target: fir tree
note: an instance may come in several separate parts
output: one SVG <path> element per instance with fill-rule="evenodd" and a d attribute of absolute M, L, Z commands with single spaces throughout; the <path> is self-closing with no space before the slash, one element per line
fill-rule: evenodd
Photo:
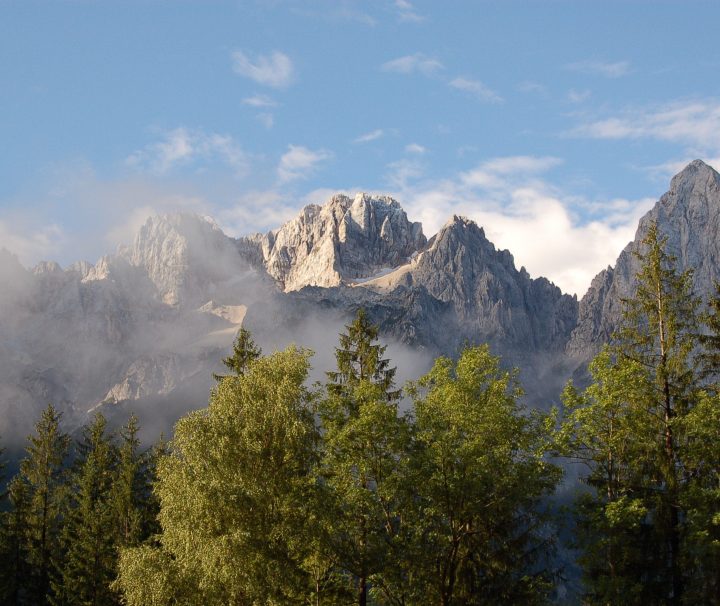
<path fill-rule="evenodd" d="M 322 400 L 319 411 L 324 433 L 324 445 L 320 473 L 328 492 L 325 504 L 330 550 L 343 571 L 356 579 L 358 605 L 366 606 L 373 584 L 378 592 L 391 586 L 383 581 L 383 572 L 400 534 L 400 479 L 408 437 L 407 425 L 398 415 L 396 402 L 401 392 L 392 388 L 395 370 L 383 356 L 386 348 L 377 343 L 378 327 L 370 323 L 362 308 L 354 320 L 340 336 L 340 347 L 335 349 L 337 370 L 328 373 L 327 396 Z"/>
<path fill-rule="evenodd" d="M 4 546 L 2 579 L 0 587 L 0 603 L 11 605 L 19 605 L 25 603 L 24 598 L 27 592 L 29 571 L 28 564 L 27 549 L 29 534 L 29 502 L 28 485 L 17 475 L 8 485 L 8 494 L 10 509 L 4 515 L 4 535 L 3 540 Z"/>
<path fill-rule="evenodd" d="M 106 432 L 107 426 L 105 418 L 98 412 L 91 424 L 83 428 L 83 436 L 78 447 L 78 457 L 70 483 L 73 495 L 73 503 L 66 521 L 63 536 L 66 552 L 61 566 L 62 576 L 55 584 L 55 604 L 99 606 L 118 603 L 117 595 L 108 588 L 115 576 L 116 542 L 116 519 L 110 498 L 115 471 L 116 452 Z"/>
<path fill-rule="evenodd" d="M 695 345 L 697 300 L 690 294 L 691 273 L 677 274 L 674 258 L 665 252 L 665 239 L 660 236 L 656 225 L 651 225 L 637 255 L 641 262 L 635 296 L 626 300 L 622 325 L 609 352 L 598 358 L 593 368 L 594 383 L 583 395 L 568 389 L 565 402 L 570 414 L 565 431 L 574 454 L 590 465 L 588 481 L 595 490 L 581 499 L 579 527 L 585 549 L 584 562 L 590 600 L 594 603 L 681 603 L 688 574 L 682 570 L 684 522 L 683 496 L 688 484 L 684 457 L 691 442 L 685 421 L 698 400 L 699 382 L 692 355 Z"/>
<path fill-rule="evenodd" d="M 371 323 L 364 309 L 359 309 L 353 322 L 346 326 L 347 333 L 341 333 L 339 337 L 340 345 L 335 351 L 337 370 L 328 372 L 328 389 L 333 393 L 339 395 L 348 393 L 362 381 L 367 381 L 379 387 L 387 400 L 397 400 L 400 396 L 400 390 L 393 390 L 396 368 L 390 366 L 390 360 L 383 357 L 387 347 L 377 343 L 379 327 Z"/>
<path fill-rule="evenodd" d="M 702 378 L 710 381 L 710 389 L 716 393 L 720 392 L 720 282 L 715 282 L 715 295 L 710 299 L 707 311 L 702 317 L 703 324 L 706 330 L 699 335 L 699 340 L 703 350 L 699 356 L 699 360 L 702 367 Z"/>
<path fill-rule="evenodd" d="M 145 527 L 146 503 L 149 493 L 146 464 L 140 451 L 140 442 L 138 437 L 139 427 L 138 418 L 132 414 L 127 423 L 120 431 L 120 444 L 118 451 L 117 467 L 110 491 L 109 500 L 112 506 L 115 525 L 116 546 L 129 547 L 138 545 L 143 538 Z"/>
<path fill-rule="evenodd" d="M 231 356 L 223 358 L 222 362 L 233 374 L 228 376 L 242 376 L 248 369 L 252 363 L 261 357 L 262 353 L 261 349 L 257 346 L 248 330 L 242 327 L 240 327 L 233 344 L 233 352 Z M 229 375 L 212 374 L 215 380 L 219 381 Z"/>
<path fill-rule="evenodd" d="M 19 481 L 23 483 L 27 501 L 27 527 L 26 560 L 29 572 L 27 585 L 22 589 L 29 603 L 40 605 L 48 603 L 51 584 L 61 558 L 60 534 L 67 507 L 67 493 L 65 485 L 64 463 L 67 455 L 70 439 L 60 428 L 61 414 L 50 404 L 42 413 L 41 418 L 36 425 L 36 434 L 29 437 L 29 443 L 26 449 L 27 455 L 21 463 Z"/>

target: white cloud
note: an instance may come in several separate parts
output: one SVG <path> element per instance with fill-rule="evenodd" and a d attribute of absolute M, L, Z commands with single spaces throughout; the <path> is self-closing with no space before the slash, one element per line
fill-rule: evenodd
<path fill-rule="evenodd" d="M 590 75 L 599 75 L 608 78 L 617 78 L 630 74 L 631 68 L 629 61 L 622 61 L 610 62 L 599 60 L 584 60 L 566 65 L 566 69 L 580 73 Z"/>
<path fill-rule="evenodd" d="M 665 105 L 628 109 L 618 115 L 585 123 L 570 131 L 569 135 L 599 139 L 634 139 L 647 138 L 699 146 L 706 150 L 717 151 L 720 146 L 720 100 L 701 100 L 685 102 L 673 102 Z"/>
<path fill-rule="evenodd" d="M 366 133 L 359 136 L 352 141 L 355 143 L 364 143 L 373 141 L 379 139 L 385 135 L 383 129 L 377 129 Z"/>
<path fill-rule="evenodd" d="M 288 202 L 277 190 L 256 190 L 246 192 L 235 199 L 225 208 L 219 210 L 217 216 L 218 222 L 225 233 L 234 237 L 243 236 L 259 232 L 263 233 L 276 228 L 297 215 L 298 209 L 296 205 Z"/>
<path fill-rule="evenodd" d="M 422 222 L 426 234 L 432 235 L 454 214 L 467 216 L 483 227 L 489 240 L 499 248 L 507 248 L 513 254 L 518 267 L 525 266 L 533 277 L 545 276 L 569 293 L 584 294 L 594 276 L 609 264 L 613 264 L 622 248 L 632 239 L 639 217 L 650 208 L 654 199 L 590 201 L 567 194 L 546 180 L 544 173 L 561 163 L 560 159 L 551 157 L 517 156 L 490 159 L 469 170 L 439 181 L 396 179 L 397 190 L 395 194 L 411 217 Z"/>
<path fill-rule="evenodd" d="M 165 174 L 178 167 L 199 163 L 209 164 L 218 163 L 231 167 L 238 174 L 243 174 L 247 171 L 248 157 L 231 136 L 214 133 L 207 133 L 197 130 L 191 130 L 181 127 L 166 132 L 159 141 L 149 144 L 143 148 L 134 152 L 126 159 L 126 163 L 133 168 L 159 175 Z"/>
<path fill-rule="evenodd" d="M 449 84 L 453 88 L 467 92 L 471 94 L 480 100 L 493 103 L 498 103 L 503 101 L 503 98 L 496 92 L 484 84 L 480 81 L 462 77 L 457 77 L 450 81 Z"/>
<path fill-rule="evenodd" d="M 586 89 L 579 91 L 571 88 L 567 95 L 568 100 L 573 103 L 580 103 L 585 101 L 591 97 L 591 91 Z"/>
<path fill-rule="evenodd" d="M 414 53 L 416 54 L 403 56 L 385 63 L 380 67 L 384 71 L 406 74 L 419 73 L 426 75 L 431 75 L 444 68 L 443 64 L 435 58 L 428 57 L 421 53 Z"/>
<path fill-rule="evenodd" d="M 398 17 L 400 21 L 409 22 L 420 22 L 425 21 L 426 18 L 418 13 L 412 3 L 407 0 L 395 0 L 394 5 L 398 12 Z"/>
<path fill-rule="evenodd" d="M 24 220 L 16 213 L 13 217 L 0 218 L 0 249 L 4 248 L 18 257 L 19 261 L 28 268 L 43 260 L 54 260 L 62 246 L 66 243 L 66 236 L 61 226 L 54 224 L 39 226 L 29 221 Z"/>
<path fill-rule="evenodd" d="M 232 53 L 233 69 L 238 74 L 249 78 L 260 84 L 276 88 L 285 88 L 294 80 L 294 70 L 292 61 L 287 55 L 279 51 L 274 51 L 268 55 L 257 55 L 254 59 L 238 49 Z"/>
<path fill-rule="evenodd" d="M 247 97 L 242 100 L 243 104 L 259 108 L 264 108 L 277 107 L 278 103 L 273 99 L 266 95 L 259 94 Z"/>
<path fill-rule="evenodd" d="M 389 169 L 386 179 L 393 188 L 401 190 L 409 189 L 411 181 L 415 181 L 423 176 L 423 166 L 416 160 L 404 159 L 388 164 L 387 168 Z"/>
<path fill-rule="evenodd" d="M 305 179 L 316 169 L 318 164 L 331 158 L 332 154 L 324 150 L 311 150 L 302 146 L 288 145 L 288 151 L 281 158 L 277 170 L 278 176 L 281 182 L 286 182 L 298 179 Z"/>
<path fill-rule="evenodd" d="M 413 154 L 423 154 L 428 150 L 423 146 L 416 143 L 411 143 L 405 146 L 405 152 Z"/>

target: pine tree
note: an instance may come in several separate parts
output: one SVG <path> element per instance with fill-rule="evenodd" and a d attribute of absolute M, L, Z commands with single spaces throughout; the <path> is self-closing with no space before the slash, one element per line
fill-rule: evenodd
<path fill-rule="evenodd" d="M 697 300 L 691 294 L 691 273 L 678 274 L 675 269 L 675 259 L 665 252 L 666 241 L 659 234 L 656 225 L 651 225 L 637 255 L 641 262 L 635 296 L 625 301 L 623 324 L 615 336 L 612 349 L 596 362 L 594 384 L 583 395 L 568 393 L 569 424 L 566 428 L 576 456 L 585 457 L 591 469 L 588 481 L 596 490 L 582 499 L 580 528 L 586 548 L 585 562 L 590 599 L 596 604 L 623 600 L 627 603 L 657 603 L 680 604 L 683 598 L 686 575 L 681 566 L 684 513 L 682 509 L 683 492 L 687 484 L 683 459 L 688 443 L 685 420 L 698 400 L 699 382 L 692 356 L 695 342 Z"/>
<path fill-rule="evenodd" d="M 383 356 L 386 348 L 377 343 L 378 328 L 370 323 L 364 311 L 360 310 L 355 319 L 340 336 L 340 347 L 336 348 L 337 371 L 328 372 L 327 396 L 321 402 L 319 411 L 324 433 L 324 445 L 320 473 L 328 492 L 326 502 L 326 520 L 329 525 L 326 535 L 330 538 L 329 548 L 341 569 L 355 578 L 357 585 L 357 604 L 366 606 L 372 585 L 377 592 L 390 589 L 390 584 L 383 580 L 383 572 L 400 534 L 400 479 L 408 438 L 407 424 L 398 416 L 397 403 L 401 392 L 392 388 L 395 370 Z"/>
<path fill-rule="evenodd" d="M 27 542 L 25 546 L 29 576 L 27 584 L 22 590 L 29 603 L 40 605 L 48 603 L 51 584 L 61 558 L 60 534 L 67 507 L 67 492 L 64 484 L 65 480 L 64 463 L 67 455 L 70 439 L 60 428 L 61 414 L 50 404 L 42 413 L 41 418 L 36 425 L 36 434 L 29 437 L 29 443 L 26 449 L 27 455 L 21 463 L 19 479 L 24 485 L 22 489 L 27 495 Z"/>
<path fill-rule="evenodd" d="M 55 604 L 101 606 L 118 603 L 118 597 L 109 587 L 115 576 L 116 546 L 116 520 L 110 498 L 115 474 L 116 456 L 115 449 L 106 433 L 107 423 L 102 414 L 97 413 L 90 425 L 83 428 L 83 436 L 78 446 L 78 457 L 70 484 L 73 493 L 72 506 L 66 520 L 63 536 L 65 547 L 65 555 L 61 564 L 62 578 L 55 583 Z"/>
<path fill-rule="evenodd" d="M 248 330 L 242 327 L 240 327 L 233 344 L 233 353 L 230 357 L 223 358 L 222 362 L 233 374 L 232 376 L 240 376 L 244 374 L 252 363 L 261 357 L 262 353 L 261 349 L 257 346 Z M 219 381 L 229 375 L 212 374 L 215 380 Z"/>

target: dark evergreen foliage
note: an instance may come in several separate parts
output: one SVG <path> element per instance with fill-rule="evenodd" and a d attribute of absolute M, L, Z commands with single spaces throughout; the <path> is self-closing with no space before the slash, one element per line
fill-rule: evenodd
<path fill-rule="evenodd" d="M 234 374 L 228 376 L 241 376 L 246 372 L 250 364 L 261 357 L 262 351 L 253 340 L 250 332 L 246 329 L 241 327 L 237 334 L 233 344 L 233 351 L 232 355 L 223 359 L 222 362 Z M 212 374 L 215 380 L 219 381 L 229 375 Z"/>
<path fill-rule="evenodd" d="M 360 308 L 353 322 L 345 327 L 348 332 L 339 334 L 340 345 L 335 351 L 337 370 L 328 372 L 328 390 L 332 393 L 338 395 L 348 394 L 362 381 L 367 381 L 380 387 L 388 400 L 398 400 L 402 391 L 393 389 L 396 368 L 390 366 L 390 360 L 383 357 L 387 347 L 377 343 L 379 327 L 371 323 L 364 309 Z"/>

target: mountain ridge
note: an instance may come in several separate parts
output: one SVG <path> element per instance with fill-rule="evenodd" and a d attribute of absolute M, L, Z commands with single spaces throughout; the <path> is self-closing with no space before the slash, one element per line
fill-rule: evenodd
<path fill-rule="evenodd" d="M 129 245 L 93 264 L 78 262 L 64 269 L 50 261 L 25 270 L 8 252 L 0 252 L 0 280 L 12 286 L 0 291 L 0 412 L 0 432 L 7 436 L 9 426 L 20 425 L 51 399 L 74 420 L 101 406 L 151 407 L 175 397 L 178 409 L 203 405 L 194 398 L 212 385 L 211 378 L 240 324 L 248 326 L 264 346 L 278 346 L 293 340 L 320 349 L 328 347 L 349 317 L 362 306 L 390 342 L 428 356 L 455 355 L 464 344 L 487 342 L 508 366 L 519 366 L 530 403 L 542 407 L 555 400 L 564 381 L 584 366 L 619 324 L 622 297 L 631 296 L 637 263 L 633 253 L 651 221 L 657 222 L 681 268 L 695 267 L 695 291 L 706 296 L 720 275 L 720 175 L 702 161 L 694 161 L 672 179 L 669 190 L 639 222 L 636 238 L 620 252 L 617 262 L 598 273 L 580 301 L 543 277 L 532 278 L 523 267 L 518 269 L 510 251 L 497 249 L 479 224 L 455 215 L 429 240 L 418 223 L 411 222 L 398 202 L 388 196 L 333 196 L 324 206 L 308 205 L 292 220 L 269 232 L 233 239 L 207 218 L 182 213 L 149 218 Z"/>

